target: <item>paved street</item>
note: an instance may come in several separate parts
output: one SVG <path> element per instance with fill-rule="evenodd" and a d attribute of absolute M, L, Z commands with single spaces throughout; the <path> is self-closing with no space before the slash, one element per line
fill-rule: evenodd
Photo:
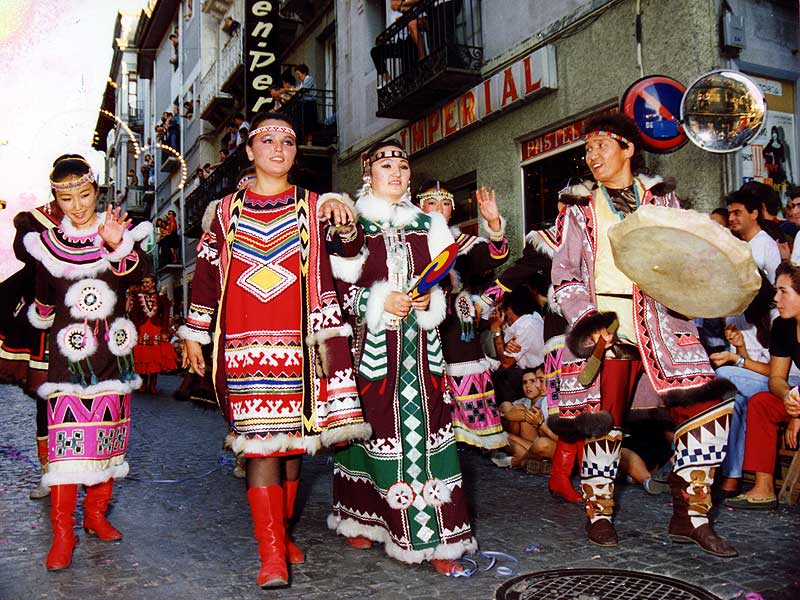
<path fill-rule="evenodd" d="M 331 501 L 331 457 L 325 454 L 306 461 L 301 487 L 302 517 L 294 537 L 306 551 L 307 563 L 293 568 L 291 589 L 264 592 L 255 585 L 258 556 L 242 481 L 231 477 L 231 456 L 220 448 L 226 428 L 217 411 L 189 403 L 176 402 L 168 395 L 177 381 L 162 377 L 160 397 L 134 396 L 129 478 L 116 485 L 110 520 L 126 535 L 120 544 L 103 543 L 78 529 L 79 542 L 69 570 L 49 574 L 43 567 L 51 536 L 48 518 L 49 500 L 30 501 L 27 494 L 36 481 L 33 403 L 13 387 L 0 387 L 0 599 L 189 599 L 302 598 L 308 600 L 338 598 L 488 600 L 506 578 L 493 571 L 455 579 L 438 576 L 430 566 L 407 566 L 386 557 L 380 549 L 358 550 L 347 547 L 326 528 L 325 520 Z M 744 598 L 742 591 L 757 591 L 766 600 L 800 599 L 800 510 L 785 508 L 769 513 L 721 512 L 717 530 L 736 542 L 742 556 L 732 560 L 717 559 L 691 547 L 669 544 L 665 533 L 671 507 L 667 496 L 649 497 L 638 486 L 625 486 L 621 495 L 622 515 L 617 522 L 622 544 L 616 549 L 601 549 L 584 543 L 582 509 L 549 498 L 544 477 L 498 469 L 480 453 L 465 449 L 460 455 L 471 497 L 474 522 L 481 549 L 507 552 L 520 560 L 519 572 L 571 567 L 609 567 L 646 571 L 679 578 L 703 587 L 724 598 Z M 542 546 L 539 554 L 526 553 L 522 550 L 533 543 Z"/>

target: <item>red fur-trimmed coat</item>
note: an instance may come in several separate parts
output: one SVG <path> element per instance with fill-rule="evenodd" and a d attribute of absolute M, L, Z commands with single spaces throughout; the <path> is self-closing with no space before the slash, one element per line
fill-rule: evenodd
<path fill-rule="evenodd" d="M 604 435 L 611 427 L 611 416 L 600 408 L 600 381 L 603 369 L 588 387 L 580 385 L 578 378 L 591 351 L 591 333 L 613 321 L 614 313 L 599 313 L 595 293 L 595 267 L 597 244 L 595 204 L 598 190 L 582 184 L 573 187 L 571 196 L 561 198 L 570 205 L 559 215 L 556 225 L 556 249 L 553 259 L 552 272 L 555 300 L 570 326 L 566 339 L 558 388 L 559 414 L 551 416 L 548 423 L 554 432 L 565 437 L 594 437 Z M 699 339 L 696 327 L 689 319 L 671 311 L 633 284 L 633 312 L 637 341 L 646 374 L 655 390 L 667 406 L 688 405 L 734 395 L 736 389 L 726 380 L 717 378 Z M 680 208 L 679 201 L 674 191 L 674 184 L 655 178 L 638 176 L 645 190 L 641 203 Z"/>

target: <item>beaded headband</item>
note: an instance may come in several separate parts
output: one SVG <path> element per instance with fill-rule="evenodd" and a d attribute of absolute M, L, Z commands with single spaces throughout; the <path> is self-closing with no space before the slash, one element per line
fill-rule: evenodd
<path fill-rule="evenodd" d="M 91 170 L 76 180 L 65 182 L 56 182 L 51 179 L 50 182 L 51 188 L 55 191 L 64 191 L 78 188 L 87 183 L 95 183 L 95 178 L 92 172 Z"/>
<path fill-rule="evenodd" d="M 260 133 L 264 133 L 268 132 L 273 133 L 280 133 L 287 134 L 296 139 L 296 133 L 291 127 L 283 126 L 268 125 L 266 126 L 259 127 L 249 132 L 248 139 L 252 138 Z"/>
<path fill-rule="evenodd" d="M 372 164 L 377 161 L 386 158 L 400 158 L 408 160 L 408 153 L 403 150 L 394 149 L 392 150 L 384 150 L 377 152 L 370 156 L 365 153 L 362 154 L 362 170 L 363 174 L 367 174 Z"/>
<path fill-rule="evenodd" d="M 445 190 L 428 190 L 417 195 L 417 199 L 421 202 L 423 202 L 428 199 L 434 199 L 438 201 L 449 200 L 452 202 L 454 198 L 453 194 Z"/>
<path fill-rule="evenodd" d="M 591 137 L 609 137 L 627 145 L 630 145 L 631 142 L 623 136 L 613 132 L 609 131 L 601 130 L 589 132 L 584 139 L 586 142 Z"/>

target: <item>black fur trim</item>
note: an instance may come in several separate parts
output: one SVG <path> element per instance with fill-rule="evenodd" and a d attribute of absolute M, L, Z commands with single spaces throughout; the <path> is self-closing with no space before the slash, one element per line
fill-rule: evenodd
<path fill-rule="evenodd" d="M 667 177 L 662 181 L 653 186 L 650 190 L 653 196 L 662 197 L 667 195 L 676 190 L 677 184 L 675 178 L 671 177 Z"/>
<path fill-rule="evenodd" d="M 583 358 L 587 358 L 592 354 L 593 348 L 593 344 L 586 345 L 588 340 L 590 342 L 591 334 L 604 327 L 608 327 L 614 320 L 618 316 L 613 312 L 602 312 L 595 311 L 586 314 L 577 322 L 573 326 L 566 335 L 565 342 L 567 346 L 576 357 Z"/>
<path fill-rule="evenodd" d="M 576 205 L 585 206 L 589 204 L 591 200 L 591 196 L 580 196 L 569 193 L 566 193 L 559 195 L 558 200 L 568 206 Z"/>
<path fill-rule="evenodd" d="M 713 380 L 701 386 L 685 390 L 675 390 L 667 392 L 663 396 L 665 403 L 668 407 L 683 407 L 711 400 L 719 400 L 726 401 L 735 397 L 737 390 L 734 384 L 728 380 L 723 378 L 718 377 Z"/>
<path fill-rule="evenodd" d="M 573 418 L 552 416 L 547 419 L 547 425 L 559 438 L 570 443 L 586 439 L 598 438 L 607 434 L 613 427 L 613 419 L 610 413 L 606 411 L 592 412 L 587 411 Z"/>

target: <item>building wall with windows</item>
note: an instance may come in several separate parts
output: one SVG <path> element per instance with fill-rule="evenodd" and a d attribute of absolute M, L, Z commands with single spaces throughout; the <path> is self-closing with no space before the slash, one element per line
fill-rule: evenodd
<path fill-rule="evenodd" d="M 481 80 L 495 79 L 491 85 L 497 101 L 505 89 L 504 72 L 511 66 L 519 88 L 526 81 L 519 61 L 549 45 L 555 56 L 555 89 L 535 93 L 483 117 L 479 122 L 460 131 L 456 112 L 454 131 L 445 137 L 439 132 L 432 142 L 411 155 L 414 186 L 431 176 L 465 189 L 483 186 L 496 190 L 503 214 L 508 220 L 508 234 L 515 252 L 521 251 L 525 231 L 535 222 L 556 216 L 556 193 L 571 175 L 586 175 L 580 140 L 562 140 L 557 146 L 523 159 L 523 144 L 540 136 L 553 136 L 590 115 L 616 107 L 629 85 L 644 75 L 665 74 L 686 85 L 721 64 L 719 41 L 719 3 L 678 0 L 667 3 L 651 0 L 641 0 L 641 68 L 637 60 L 637 1 L 629 0 L 558 3 L 480 2 L 485 59 Z M 338 3 L 340 23 L 346 17 L 357 19 L 348 29 L 339 28 L 339 58 L 351 61 L 339 73 L 340 136 L 346 140 L 340 144 L 337 188 L 352 192 L 360 186 L 360 152 L 375 140 L 408 133 L 408 125 L 425 119 L 436 107 L 422 111 L 412 120 L 382 119 L 375 118 L 375 72 L 369 54 L 380 7 L 372 2 Z M 697 209 L 708 210 L 717 206 L 725 191 L 730 169 L 727 157 L 705 152 L 689 143 L 669 155 L 646 154 L 648 167 L 660 175 L 677 177 L 678 193 Z M 552 174 L 562 174 L 557 181 Z"/>

